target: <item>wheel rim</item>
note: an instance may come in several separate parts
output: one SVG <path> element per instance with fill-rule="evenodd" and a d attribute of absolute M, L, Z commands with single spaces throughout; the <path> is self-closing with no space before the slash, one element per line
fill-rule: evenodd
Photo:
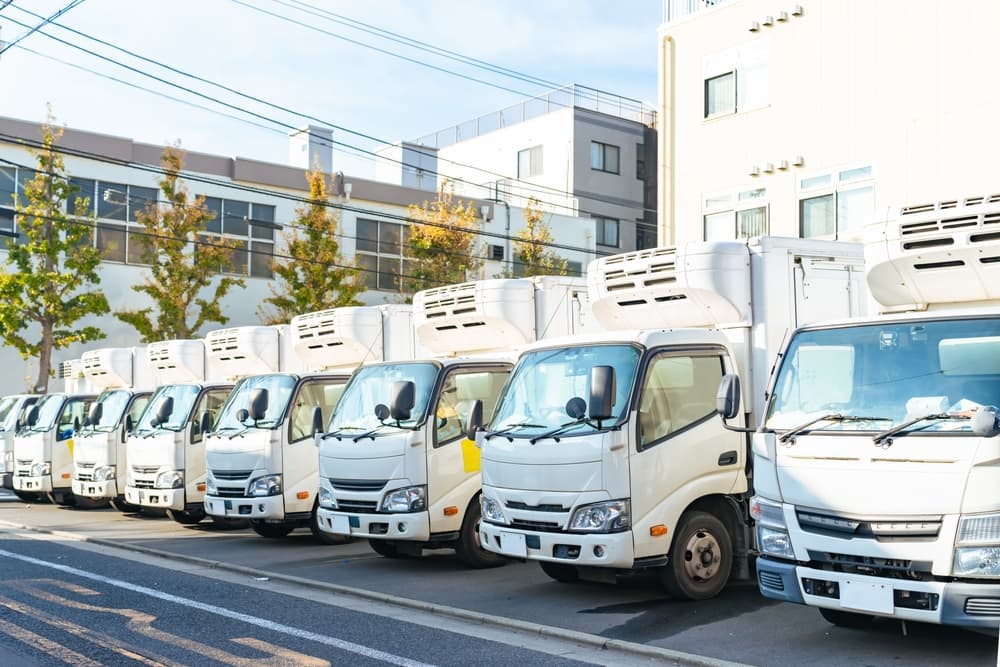
<path fill-rule="evenodd" d="M 719 573 L 722 557 L 720 544 L 713 534 L 706 530 L 698 530 L 691 535 L 685 547 L 684 558 L 684 570 L 689 579 L 696 582 L 705 582 L 710 580 Z"/>

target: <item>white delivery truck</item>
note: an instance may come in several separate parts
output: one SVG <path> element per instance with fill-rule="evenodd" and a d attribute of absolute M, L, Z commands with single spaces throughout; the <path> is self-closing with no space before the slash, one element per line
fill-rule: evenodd
<path fill-rule="evenodd" d="M 198 523 L 205 515 L 202 506 L 204 487 L 204 437 L 232 388 L 232 383 L 222 379 L 222 375 L 206 352 L 205 342 L 198 339 L 178 339 L 149 344 L 146 349 L 148 360 L 158 386 L 133 431 L 127 438 L 126 451 L 127 473 L 124 501 L 130 506 L 165 511 L 175 521 L 185 524 Z"/>
<path fill-rule="evenodd" d="M 31 406 L 37 402 L 39 395 L 29 394 L 16 394 L 3 397 L 0 401 L 0 454 L 2 454 L 2 465 L 0 469 L 2 473 L 2 487 L 11 490 L 14 471 L 14 437 L 17 431 L 23 427 L 24 418 Z"/>
<path fill-rule="evenodd" d="M 422 549 L 453 548 L 464 562 L 477 568 L 503 563 L 503 559 L 480 549 L 478 537 L 480 476 L 478 450 L 466 439 L 464 423 L 477 403 L 488 416 L 511 370 L 514 347 L 554 334 L 564 335 L 579 328 L 585 314 L 580 296 L 586 292 L 581 279 L 547 277 L 530 279 L 494 279 L 423 290 L 413 297 L 413 318 L 418 342 L 435 356 L 413 361 L 366 364 L 355 372 L 320 443 L 319 529 L 336 534 L 368 538 L 374 551 L 389 558 L 404 554 L 420 555 Z"/>
<path fill-rule="evenodd" d="M 297 527 L 309 527 L 318 540 L 328 543 L 342 543 L 344 538 L 319 531 L 316 522 L 317 496 L 319 485 L 318 458 L 314 435 L 324 429 L 324 418 L 330 417 L 353 370 L 362 362 L 413 358 L 413 338 L 410 306 L 389 305 L 366 307 L 344 307 L 296 316 L 290 323 L 291 355 L 305 371 L 262 374 L 242 379 L 223 408 L 212 434 L 206 438 L 207 482 L 205 508 L 209 515 L 249 520 L 253 530 L 263 537 L 284 537 Z"/>
<path fill-rule="evenodd" d="M 869 289 L 881 312 L 870 317 L 800 328 L 789 338 L 778 359 L 760 428 L 752 437 L 754 489 L 751 511 L 756 521 L 758 586 L 766 597 L 817 607 L 828 622 L 860 627 L 879 617 L 996 629 L 1000 623 L 1000 441 L 997 418 L 1000 401 L 1000 197 L 967 199 L 899 209 L 866 229 L 865 259 Z M 732 380 L 723 395 L 734 397 Z"/>
<path fill-rule="evenodd" d="M 154 382 L 145 347 L 118 347 L 90 350 L 81 355 L 82 370 L 90 385 L 102 392 L 91 406 L 83 426 L 76 432 L 73 452 L 74 470 L 72 489 L 78 507 L 102 507 L 110 502 L 120 511 L 139 509 L 128 506 L 124 498 L 126 475 L 126 441 L 149 401 Z"/>
<path fill-rule="evenodd" d="M 13 490 L 18 497 L 29 502 L 45 497 L 55 504 L 73 505 L 72 486 L 74 434 L 82 425 L 87 417 L 90 404 L 96 397 L 93 389 L 83 374 L 80 359 L 62 362 L 59 368 L 60 375 L 64 380 L 64 391 L 45 394 L 28 410 L 23 427 L 14 435 L 14 452 L 15 468 L 13 480 Z"/>
<path fill-rule="evenodd" d="M 538 561 L 547 574 L 558 581 L 588 580 L 613 581 L 618 574 L 656 567 L 667 590 L 677 598 L 699 599 L 717 595 L 731 575 L 748 578 L 748 438 L 726 430 L 716 413 L 716 396 L 723 374 L 738 373 L 753 390 L 744 411 L 750 424 L 760 418 L 765 378 L 777 348 L 788 327 L 829 315 L 858 313 L 864 302 L 861 245 L 835 242 L 762 237 L 743 242 L 690 243 L 676 248 L 654 248 L 592 261 L 587 274 L 592 312 L 604 332 L 542 342 L 523 351 L 486 431 L 475 433 L 482 450 L 482 543 L 486 550 L 514 558 Z"/>

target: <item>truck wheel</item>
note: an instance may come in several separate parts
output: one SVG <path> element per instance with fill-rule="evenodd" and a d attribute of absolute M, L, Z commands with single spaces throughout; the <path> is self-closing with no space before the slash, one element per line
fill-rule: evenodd
<path fill-rule="evenodd" d="M 259 535 L 266 538 L 282 538 L 287 536 L 296 526 L 291 523 L 269 523 L 257 520 L 250 520 L 250 527 Z"/>
<path fill-rule="evenodd" d="M 326 532 L 319 527 L 316 508 L 314 508 L 310 517 L 309 527 L 314 539 L 321 544 L 330 545 L 339 545 L 346 544 L 352 541 L 350 536 Z"/>
<path fill-rule="evenodd" d="M 94 509 L 99 509 L 107 507 L 110 502 L 106 499 L 97 499 L 86 497 L 81 497 L 77 496 L 75 499 L 75 506 L 79 509 L 83 509 L 87 510 Z"/>
<path fill-rule="evenodd" d="M 819 607 L 818 610 L 822 617 L 828 622 L 839 627 L 859 629 L 867 628 L 874 623 L 875 617 L 871 615 Z"/>
<path fill-rule="evenodd" d="M 476 569 L 495 567 L 505 564 L 507 559 L 503 556 L 484 550 L 481 545 L 479 529 L 481 521 L 481 508 L 477 495 L 467 509 L 462 525 L 459 539 L 455 546 L 456 553 L 459 559 L 469 566 Z"/>
<path fill-rule="evenodd" d="M 116 510 L 122 513 L 137 513 L 141 512 L 141 507 L 127 502 L 122 495 L 110 500 L 111 506 Z"/>
<path fill-rule="evenodd" d="M 199 523 L 206 515 L 205 511 L 201 509 L 184 510 L 180 511 L 171 509 L 166 509 L 167 516 L 176 522 L 183 525 L 191 525 Z"/>
<path fill-rule="evenodd" d="M 386 558 L 400 558 L 403 554 L 400 553 L 396 545 L 393 541 L 389 540 L 371 539 L 371 537 L 368 541 L 371 548 L 379 555 Z"/>
<path fill-rule="evenodd" d="M 706 512 L 695 511 L 684 514 L 679 522 L 668 563 L 660 574 L 663 584 L 669 594 L 676 599 L 701 600 L 715 597 L 726 585 L 731 571 L 733 555 L 731 538 L 724 524 L 715 516 Z"/>
<path fill-rule="evenodd" d="M 579 580 L 579 573 L 577 568 L 571 565 L 546 561 L 539 561 L 539 565 L 544 573 L 554 580 L 561 583 L 573 583 Z"/>
<path fill-rule="evenodd" d="M 30 503 L 41 502 L 43 499 L 41 495 L 36 493 L 13 490 L 14 494 L 22 501 L 26 503 Z"/>

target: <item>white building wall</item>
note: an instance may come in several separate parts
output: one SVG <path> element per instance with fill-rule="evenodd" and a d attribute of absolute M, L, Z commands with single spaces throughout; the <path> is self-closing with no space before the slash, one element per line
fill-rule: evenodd
<path fill-rule="evenodd" d="M 872 209 L 1000 192 L 1000 179 L 991 163 L 1000 146 L 1000 135 L 991 129 L 1000 113 L 1000 88 L 989 83 L 995 76 L 995 29 L 1000 23 L 1000 4 L 989 2 L 954 3 L 947 0 L 803 0 L 801 15 L 792 15 L 793 6 L 766 0 L 731 0 L 661 27 L 660 159 L 663 197 L 659 211 L 659 238 L 678 243 L 703 239 L 707 197 L 766 188 L 771 234 L 799 236 L 799 200 L 813 193 L 802 185 L 812 177 L 871 166 Z M 756 68 L 756 103 L 710 119 L 705 119 L 705 79 L 730 69 Z M 857 226 L 842 233 L 841 238 L 857 237 Z M 765 26 L 764 16 L 775 17 Z"/>

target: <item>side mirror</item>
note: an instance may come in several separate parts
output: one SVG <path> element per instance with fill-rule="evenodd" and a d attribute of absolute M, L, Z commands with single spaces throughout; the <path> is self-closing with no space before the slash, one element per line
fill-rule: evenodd
<path fill-rule="evenodd" d="M 39 415 L 39 410 L 37 405 L 34 405 L 27 414 L 26 421 L 27 426 L 32 427 L 36 425 L 38 421 Z"/>
<path fill-rule="evenodd" d="M 583 419 L 586 415 L 587 405 L 583 398 L 577 397 L 573 397 L 566 402 L 565 411 L 569 417 L 575 420 Z"/>
<path fill-rule="evenodd" d="M 237 420 L 241 423 L 243 423 L 249 419 L 250 415 L 249 410 L 242 408 L 237 411 L 236 416 Z"/>
<path fill-rule="evenodd" d="M 156 427 L 168 421 L 173 411 L 174 401 L 173 397 L 167 396 L 162 398 L 157 407 L 152 425 Z"/>
<path fill-rule="evenodd" d="M 616 391 L 615 369 L 611 366 L 595 366 L 591 368 L 590 379 L 589 417 L 593 420 L 599 421 L 611 418 L 613 414 L 613 409 Z"/>
<path fill-rule="evenodd" d="M 103 415 L 103 403 L 99 402 L 95 402 L 90 408 L 86 423 L 90 425 L 95 425 L 99 423 Z"/>
<path fill-rule="evenodd" d="M 73 431 L 75 432 L 79 431 L 81 426 L 79 417 L 74 417 L 73 424 Z"/>
<path fill-rule="evenodd" d="M 124 422 L 124 428 L 121 433 L 121 441 L 126 442 L 127 438 L 134 430 L 134 422 L 131 414 L 126 414 Z"/>
<path fill-rule="evenodd" d="M 738 426 L 733 426 L 727 423 L 727 420 L 734 419 L 739 415 L 741 392 L 740 380 L 738 374 L 726 374 L 721 379 L 716 398 L 716 411 L 722 419 L 723 426 L 728 430 L 737 432 L 752 433 L 754 429 Z"/>
<path fill-rule="evenodd" d="M 206 434 L 210 432 L 213 426 L 211 413 L 208 411 L 204 411 L 201 416 L 199 421 L 200 431 L 202 435 Z"/>
<path fill-rule="evenodd" d="M 377 404 L 374 409 L 374 413 L 376 417 L 380 422 L 384 422 L 390 415 L 390 408 L 384 404 Z"/>
<path fill-rule="evenodd" d="M 971 428 L 974 433 L 982 437 L 990 438 L 1000 434 L 1000 415 L 997 408 L 993 406 L 983 406 L 977 410 L 971 419 Z"/>
<path fill-rule="evenodd" d="M 324 424 L 322 410 L 320 406 L 315 406 L 312 411 L 311 428 L 311 432 L 313 436 L 323 432 Z"/>
<path fill-rule="evenodd" d="M 249 417 L 256 422 L 265 419 L 268 406 L 268 390 L 263 388 L 256 388 L 251 391 L 249 405 Z"/>
<path fill-rule="evenodd" d="M 476 441 L 476 433 L 483 427 L 483 402 L 479 399 L 475 399 L 472 404 L 464 426 L 465 428 L 465 437 L 470 440 Z"/>
<path fill-rule="evenodd" d="M 389 411 L 391 418 L 397 421 L 401 421 L 410 419 L 412 410 L 415 404 L 415 383 L 412 381 L 399 381 L 393 383 Z"/>

